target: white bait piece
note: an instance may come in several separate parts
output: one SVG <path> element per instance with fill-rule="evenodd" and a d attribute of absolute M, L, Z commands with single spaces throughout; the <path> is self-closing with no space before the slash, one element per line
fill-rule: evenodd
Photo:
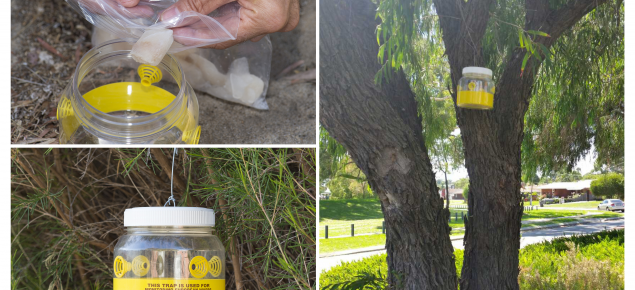
<path fill-rule="evenodd" d="M 244 104 L 250 105 L 254 103 L 261 95 L 263 91 L 264 87 L 264 82 L 259 78 L 254 75 L 248 73 L 246 74 L 236 74 L 230 73 L 229 76 L 230 82 L 224 86 L 232 93 L 232 97 L 239 100 Z"/>
<path fill-rule="evenodd" d="M 131 54 L 134 60 L 140 63 L 148 64 L 154 66 L 158 65 L 170 48 L 173 42 L 173 31 L 169 29 L 147 29 L 139 40 L 134 45 L 132 49 Z"/>
<path fill-rule="evenodd" d="M 244 104 L 250 105 L 258 99 L 264 90 L 264 83 L 261 79 L 254 75 L 250 74 L 249 69 L 249 61 L 243 57 L 234 60 L 230 66 L 228 74 L 229 78 L 229 82 L 224 85 L 225 89 L 231 94 L 233 98 L 238 100 Z"/>

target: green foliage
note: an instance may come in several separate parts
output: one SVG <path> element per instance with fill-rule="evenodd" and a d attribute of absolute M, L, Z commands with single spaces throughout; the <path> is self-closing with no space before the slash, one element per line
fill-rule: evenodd
<path fill-rule="evenodd" d="M 542 67 L 537 77 L 530 106 L 525 116 L 525 133 L 522 147 L 523 165 L 523 175 L 538 172 L 547 172 L 573 168 L 580 159 L 590 152 L 593 144 L 597 153 L 596 167 L 609 166 L 623 168 L 624 146 L 624 6 L 622 0 L 612 0 L 587 15 L 570 30 L 559 38 L 550 51 L 557 55 L 557 61 Z"/>
<path fill-rule="evenodd" d="M 363 173 L 355 164 L 347 153 L 346 149 L 333 138 L 330 135 L 324 128 L 320 127 L 320 164 L 321 192 L 325 191 L 327 187 L 331 192 L 331 198 L 336 199 L 365 198 L 373 197 L 374 195 Z"/>
<path fill-rule="evenodd" d="M 519 261 L 521 271 L 519 278 L 521 288 L 534 289 L 624 289 L 623 277 L 624 257 L 624 230 L 615 230 L 594 234 L 555 239 L 551 241 L 538 244 L 530 245 L 521 250 Z"/>
<path fill-rule="evenodd" d="M 519 264 L 521 271 L 519 278 L 520 289 L 624 289 L 624 230 L 612 230 L 592 234 L 560 238 L 537 244 L 529 245 L 519 251 Z M 320 284 L 323 289 L 346 289 L 332 286 L 344 284 L 362 280 L 367 281 L 367 275 L 372 273 L 376 277 L 385 277 L 387 271 L 386 254 L 373 256 L 352 262 L 345 262 L 320 274 Z M 455 264 L 458 278 L 462 269 L 463 257 L 463 250 L 454 250 Z M 610 282 L 607 288 L 607 283 L 597 283 L 602 281 Z M 371 289 L 386 289 L 380 287 Z"/>
<path fill-rule="evenodd" d="M 464 200 L 468 201 L 466 200 L 468 200 L 469 188 L 469 183 L 464 189 L 463 187 L 463 191 L 462 194 L 464 198 Z"/>
<path fill-rule="evenodd" d="M 602 174 L 590 173 L 588 173 L 582 176 L 583 181 L 584 180 L 589 180 L 589 179 L 593 180 L 598 178 L 602 176 Z"/>
<path fill-rule="evenodd" d="M 331 190 L 331 199 L 345 199 L 360 198 L 365 199 L 374 197 L 374 195 L 370 188 L 365 176 L 357 166 L 348 158 L 348 163 L 339 165 L 333 176 L 326 182 L 326 186 Z"/>
<path fill-rule="evenodd" d="M 347 162 L 349 159 L 346 149 L 338 142 L 333 138 L 330 135 L 324 128 L 320 126 L 320 138 L 319 142 L 320 162 L 320 179 L 322 183 L 328 182 L 329 179 L 336 175 L 336 173 L 342 163 Z"/>
<path fill-rule="evenodd" d="M 454 182 L 454 187 L 457 188 L 464 188 L 468 186 L 469 184 L 469 178 L 461 178 Z"/>
<path fill-rule="evenodd" d="M 343 262 L 339 265 L 332 268 L 328 271 L 322 272 L 319 277 L 320 283 L 322 289 L 340 289 L 339 286 L 334 287 L 331 285 L 340 285 L 343 283 L 355 281 L 362 275 L 371 273 L 375 274 L 379 269 L 380 273 L 376 276 L 385 277 L 387 273 L 386 258 L 387 254 L 381 254 L 362 259 L 361 261 L 347 262 Z M 385 285 L 384 287 L 374 288 L 377 289 L 385 289 Z"/>
<path fill-rule="evenodd" d="M 607 198 L 613 198 L 624 199 L 624 175 L 617 173 L 608 173 L 592 181 L 591 186 L 591 192 L 596 196 Z"/>
<path fill-rule="evenodd" d="M 539 183 L 565 182 L 573 182 L 578 181 L 584 179 L 579 170 L 570 170 L 567 168 L 563 168 L 558 171 L 552 171 L 544 173 L 542 177 L 540 178 Z"/>

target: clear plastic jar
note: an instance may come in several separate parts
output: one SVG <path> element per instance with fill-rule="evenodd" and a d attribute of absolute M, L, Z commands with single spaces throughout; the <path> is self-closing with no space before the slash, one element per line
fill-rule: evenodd
<path fill-rule="evenodd" d="M 212 232 L 214 224 L 214 211 L 210 209 L 189 207 L 148 207 L 127 209 L 124 214 L 124 223 L 127 233 L 119 239 L 114 251 L 113 279 L 114 290 L 142 290 L 175 289 L 214 290 L 225 289 L 225 250 L 221 242 Z"/>
<path fill-rule="evenodd" d="M 140 64 L 133 60 L 130 53 L 133 46 L 124 40 L 118 39 L 98 45 L 85 54 L 79 63 L 70 82 L 63 92 L 58 105 L 57 116 L 60 127 L 60 143 L 85 144 L 197 144 L 200 134 L 198 101 L 194 91 L 187 82 L 177 60 L 171 55 L 166 55 L 160 64 L 151 71 L 148 77 L 151 81 L 142 83 L 145 71 L 140 70 Z"/>
<path fill-rule="evenodd" d="M 479 67 L 465 67 L 462 72 L 463 76 L 459 81 L 457 92 L 457 106 L 463 108 L 488 110 L 493 108 L 494 95 L 495 91 L 495 85 L 492 79 L 492 72 L 490 69 Z"/>

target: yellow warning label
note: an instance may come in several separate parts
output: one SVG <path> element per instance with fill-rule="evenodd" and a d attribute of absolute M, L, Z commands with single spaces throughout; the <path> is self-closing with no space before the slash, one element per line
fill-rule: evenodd
<path fill-rule="evenodd" d="M 147 279 L 131 278 L 113 278 L 113 290 L 225 290 L 225 279 L 183 279 L 161 278 L 151 278 Z"/>

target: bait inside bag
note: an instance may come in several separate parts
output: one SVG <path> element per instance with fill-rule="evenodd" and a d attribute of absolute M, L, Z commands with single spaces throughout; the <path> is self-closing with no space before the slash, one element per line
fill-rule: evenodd
<path fill-rule="evenodd" d="M 271 44 L 268 35 L 257 42 L 247 41 L 224 50 L 206 49 L 191 49 L 175 54 L 183 69 L 188 82 L 194 89 L 228 101 L 239 103 L 258 109 L 264 110 L 269 109 L 265 99 L 268 86 L 271 62 Z"/>
<path fill-rule="evenodd" d="M 107 30 L 118 38 L 127 39 L 138 39 L 148 30 L 172 29 L 174 33 L 174 41 L 168 52 L 174 53 L 197 47 L 206 46 L 236 39 L 240 20 L 240 5 L 234 2 L 221 6 L 207 16 L 196 12 L 190 11 L 181 12 L 168 19 L 162 19 L 161 16 L 166 9 L 177 2 L 177 0 L 141 0 L 137 6 L 129 8 L 124 7 L 113 0 L 66 0 L 75 10 L 84 15 L 87 21 L 100 28 Z"/>
<path fill-rule="evenodd" d="M 228 101 L 238 103 L 262 110 L 267 110 L 268 106 L 265 98 L 269 83 L 272 51 L 271 43 L 268 36 L 257 42 L 248 41 L 223 50 L 200 48 L 193 48 L 174 54 L 184 73 L 187 81 L 194 89 Z M 117 38 L 117 36 L 97 27 L 93 31 L 92 40 L 93 46 Z M 120 47 L 115 50 L 126 50 L 130 47 Z"/>

